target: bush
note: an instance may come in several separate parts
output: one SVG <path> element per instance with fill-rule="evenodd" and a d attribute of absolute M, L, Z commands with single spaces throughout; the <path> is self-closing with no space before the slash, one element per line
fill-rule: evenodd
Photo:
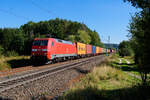
<path fill-rule="evenodd" d="M 12 56 L 18 56 L 19 54 L 17 52 L 13 51 L 7 51 L 5 54 L 5 56 L 9 57 Z"/>
<path fill-rule="evenodd" d="M 133 55 L 133 54 L 130 42 L 128 41 L 122 41 L 119 45 L 119 55 L 123 57 L 125 56 L 129 56 Z"/>
<path fill-rule="evenodd" d="M 0 56 L 3 55 L 4 49 L 0 44 Z"/>
<path fill-rule="evenodd" d="M 123 57 L 126 56 L 131 56 L 132 54 L 131 50 L 127 48 L 124 48 L 119 50 L 119 55 Z"/>

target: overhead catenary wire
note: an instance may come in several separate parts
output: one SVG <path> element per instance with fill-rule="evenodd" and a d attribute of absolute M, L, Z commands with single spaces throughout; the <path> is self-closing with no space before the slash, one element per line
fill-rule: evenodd
<path fill-rule="evenodd" d="M 4 9 L 1 9 L 0 7 L 0 12 L 6 13 L 14 16 L 18 18 L 25 19 L 26 20 L 30 20 L 30 18 L 17 14 L 8 10 Z"/>
<path fill-rule="evenodd" d="M 52 15 L 53 14 L 55 13 L 53 13 L 49 10 L 43 7 L 36 3 L 32 0 L 30 0 L 31 2 L 31 4 L 40 9 L 40 10 Z"/>

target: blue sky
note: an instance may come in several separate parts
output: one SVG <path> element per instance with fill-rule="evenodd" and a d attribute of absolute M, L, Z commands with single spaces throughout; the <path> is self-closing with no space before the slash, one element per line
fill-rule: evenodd
<path fill-rule="evenodd" d="M 110 36 L 110 42 L 113 43 L 119 43 L 123 40 L 129 39 L 125 36 L 128 34 L 128 29 L 127 27 L 132 14 L 134 14 L 137 10 L 128 3 L 124 3 L 123 0 L 0 0 L 0 28 L 9 27 L 13 28 L 15 27 L 19 27 L 29 21 L 33 21 L 35 22 L 47 20 L 51 19 L 55 19 L 57 17 L 59 18 L 71 20 L 85 23 L 90 29 L 95 30 L 98 32 L 103 42 L 107 43 L 108 36 Z"/>

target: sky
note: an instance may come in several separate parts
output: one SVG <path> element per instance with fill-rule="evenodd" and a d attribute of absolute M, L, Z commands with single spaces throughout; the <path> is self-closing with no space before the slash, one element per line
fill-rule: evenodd
<path fill-rule="evenodd" d="M 29 21 L 37 22 L 42 21 L 58 18 L 81 22 L 87 25 L 90 29 L 95 30 L 98 32 L 102 42 L 106 43 L 108 42 L 108 38 L 110 35 L 110 43 L 119 43 L 124 40 L 128 40 L 127 36 L 125 35 L 128 35 L 128 29 L 127 27 L 131 18 L 131 15 L 134 15 L 135 12 L 137 12 L 137 9 L 133 7 L 128 3 L 124 3 L 123 0 L 0 0 L 0 28 L 7 28 L 5 27 L 13 28 L 18 28 L 22 25 L 27 23 Z"/>

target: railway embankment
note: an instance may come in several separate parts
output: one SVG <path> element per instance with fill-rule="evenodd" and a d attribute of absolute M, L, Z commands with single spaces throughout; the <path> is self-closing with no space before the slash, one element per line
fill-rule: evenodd
<path fill-rule="evenodd" d="M 86 58 L 80 59 L 78 63 L 73 64 L 71 64 L 75 66 L 71 68 L 68 68 L 65 70 L 62 69 L 61 71 L 57 70 L 57 72 L 54 72 L 50 74 L 44 75 L 44 77 L 41 76 L 38 74 L 39 76 L 35 76 L 29 77 L 9 82 L 7 84 L 3 83 L 1 83 L 2 92 L 0 94 L 0 99 L 9 100 L 37 100 L 41 98 L 41 97 L 48 96 L 49 98 L 53 98 L 53 97 L 62 95 L 65 92 L 69 89 L 69 84 L 71 84 L 71 80 L 72 81 L 83 75 L 87 74 L 89 72 L 93 69 L 93 67 L 98 65 L 104 60 L 104 56 L 103 55 L 99 55 L 101 56 L 92 57 L 89 59 Z M 26 83 L 23 81 L 22 80 L 28 79 L 31 78 L 35 78 L 37 79 L 33 81 L 31 81 Z M 6 90 L 4 90 L 5 88 L 3 90 L 3 86 L 7 86 L 6 87 Z M 49 72 L 45 70 L 47 74 Z M 42 78 L 36 78 L 39 77 L 43 77 Z M 15 84 L 20 84 L 18 86 Z M 7 88 L 10 86 L 12 88 Z M 16 85 L 16 86 L 13 87 L 13 85 Z M 64 64 L 63 66 L 65 66 Z M 84 60 L 85 59 L 87 60 Z M 16 83 L 13 83 L 14 82 Z"/>
<path fill-rule="evenodd" d="M 0 54 L 0 71 L 4 71 L 9 70 L 16 68 L 27 66 L 30 66 L 31 65 L 30 61 L 30 57 L 28 56 L 12 56 L 8 57 L 2 56 Z"/>

